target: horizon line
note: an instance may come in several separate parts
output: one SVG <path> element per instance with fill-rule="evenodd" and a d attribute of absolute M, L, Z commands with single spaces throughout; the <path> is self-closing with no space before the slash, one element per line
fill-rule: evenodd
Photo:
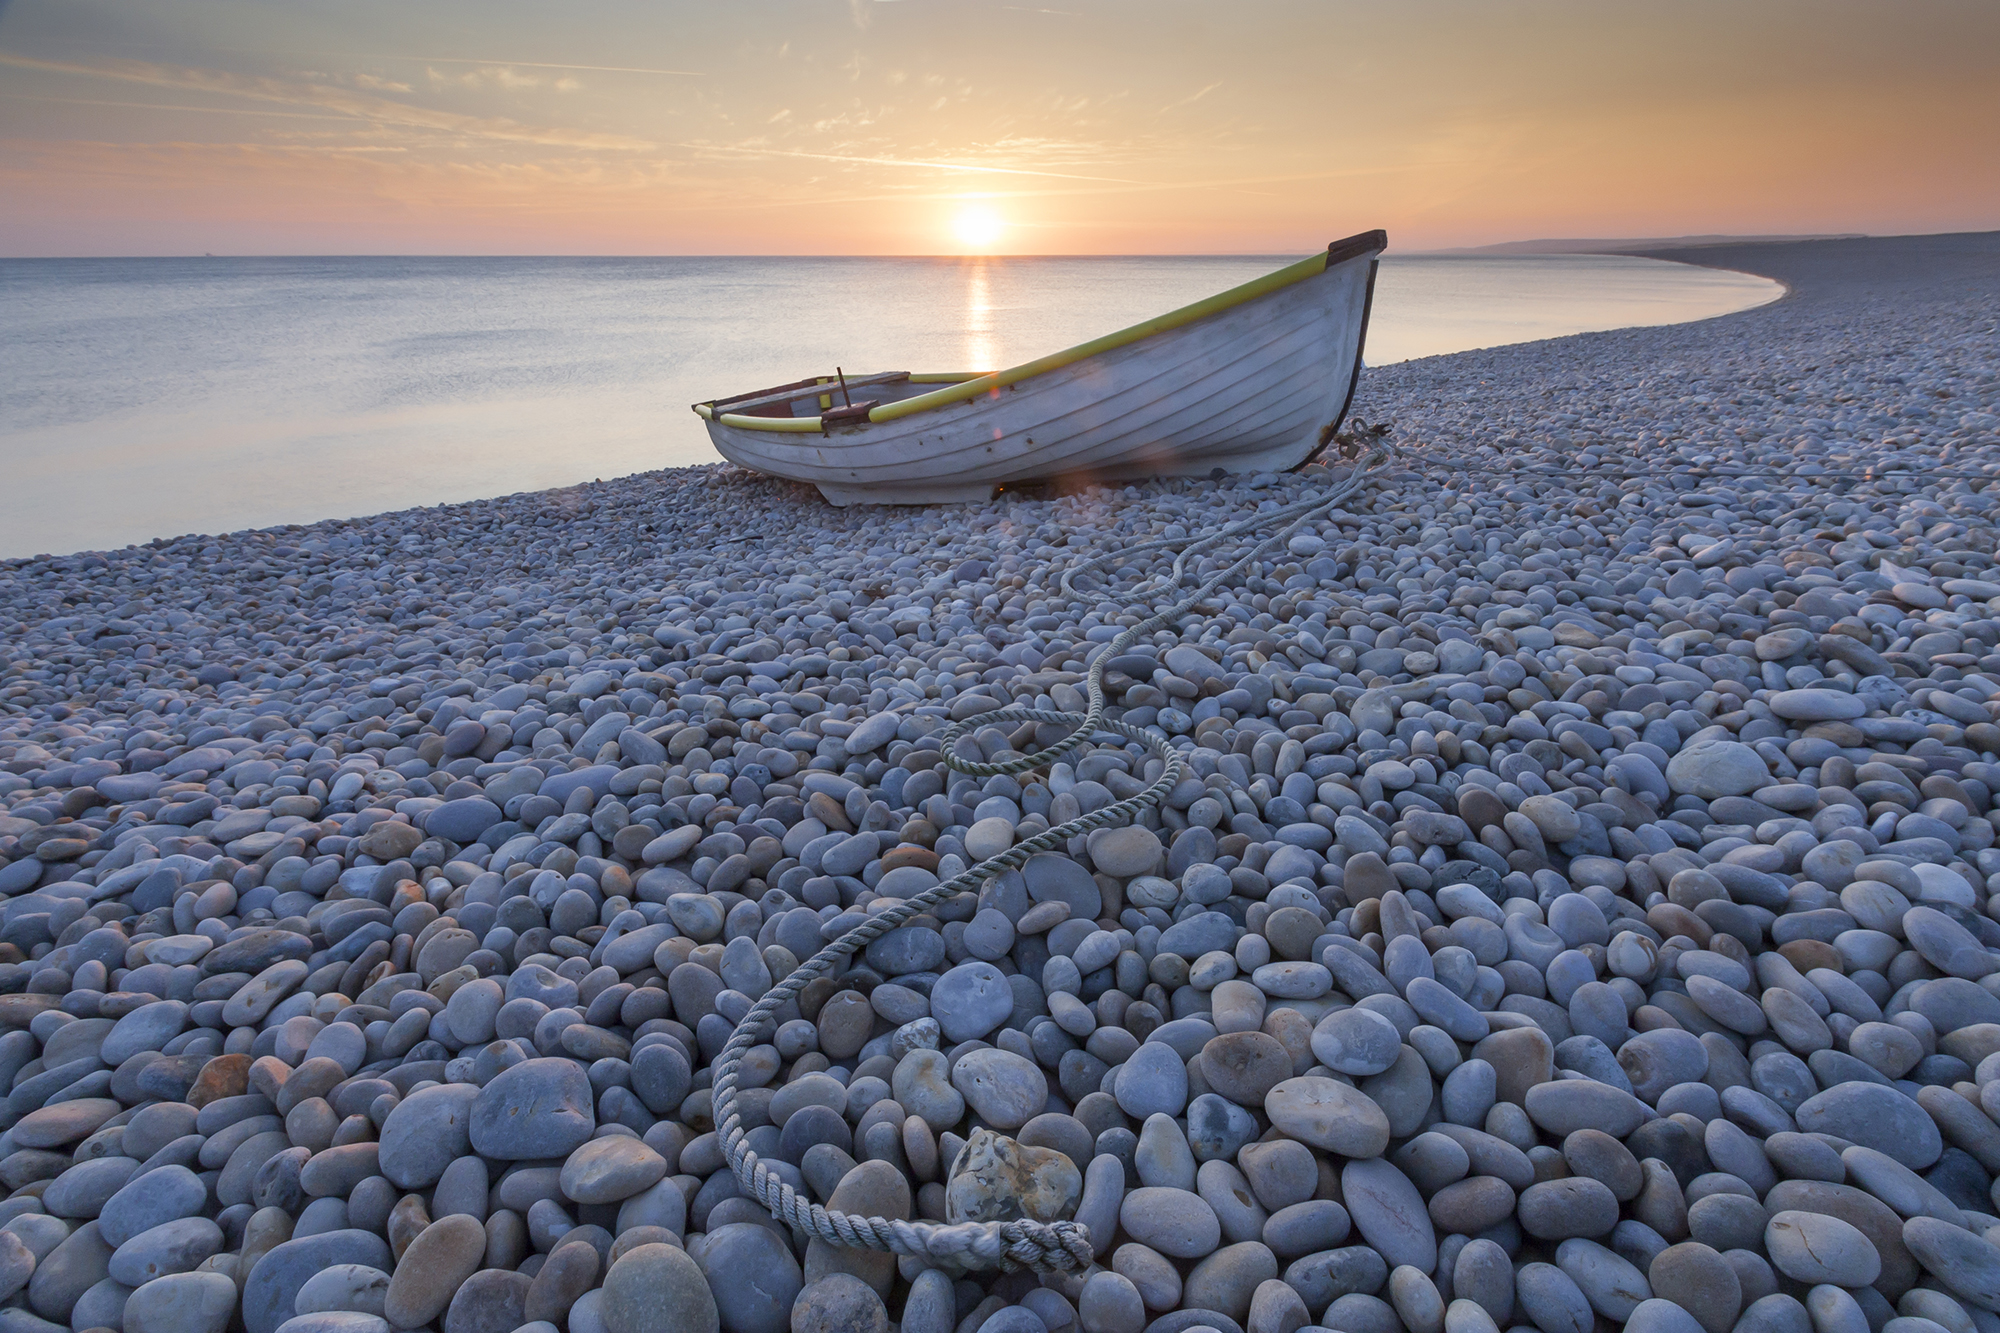
<path fill-rule="evenodd" d="M 165 254 L 0 255 L 0 263 L 201 259 L 256 260 L 337 259 L 372 260 L 446 259 L 483 260 L 530 260 L 740 259 L 763 260 L 807 259 L 1000 260 L 1029 259 L 1271 258 L 1310 253 L 1321 246 L 1258 249 L 1094 252 L 766 252 L 698 251 L 601 253 L 595 252 L 454 252 L 432 251 L 365 252 L 189 252 Z M 1404 257 L 1549 257 L 1564 254 L 1613 254 L 1609 247 L 1704 248 L 1751 244 L 1799 244 L 1823 241 L 1996 234 L 2000 228 L 1879 234 L 1866 232 L 1815 233 L 1789 236 L 1706 234 L 1672 237 L 1543 238 L 1384 252 Z M 1601 249 L 1504 252 L 1503 248 L 1544 245 L 1605 247 Z"/>
<path fill-rule="evenodd" d="M 381 252 L 191 252 L 172 254 L 0 254 L 0 264 L 55 264 L 93 260 L 195 260 L 202 257 L 229 260 L 642 260 L 666 258 L 743 258 L 747 260 L 787 260 L 833 258 L 860 260 L 1034 260 L 1066 258 L 1283 258 L 1311 253 L 1323 246 L 1251 250 L 1077 250 L 1033 252 L 757 252 L 745 250 L 682 250 L 650 252 L 562 252 L 555 250 L 466 253 L 462 250 L 385 250 Z M 1603 238 L 1535 238 L 1410 250 L 1385 250 L 1401 258 L 1550 258 L 1567 254 L 1596 254 L 1602 256 L 1679 248 L 1716 248 L 1746 244 L 1808 244 L 1825 240 L 1901 240 L 1923 236 L 1989 236 L 2000 233 L 2000 226 L 1989 228 L 1938 230 L 1931 232 L 1813 232 L 1806 234 L 1728 234 L 1721 232 L 1683 236 L 1607 236 Z M 1525 246 L 1553 246 L 1547 250 L 1531 250 Z"/>

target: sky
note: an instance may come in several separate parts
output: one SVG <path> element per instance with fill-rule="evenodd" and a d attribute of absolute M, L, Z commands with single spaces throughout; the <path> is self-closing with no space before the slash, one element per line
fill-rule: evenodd
<path fill-rule="evenodd" d="M 305 254 L 592 254 L 1285 253 L 1376 226 L 1416 251 L 1550 237 L 1937 232 L 2000 228 L 2000 10 L 1994 0 L 1115 0 L 533 0 L 0 0 L 0 255 Z"/>

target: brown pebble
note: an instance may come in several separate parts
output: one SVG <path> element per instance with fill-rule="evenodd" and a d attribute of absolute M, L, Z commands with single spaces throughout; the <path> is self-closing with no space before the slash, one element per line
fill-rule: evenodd
<path fill-rule="evenodd" d="M 244 1095 L 249 1091 L 249 1074 L 253 1059 L 246 1053 L 217 1055 L 205 1064 L 185 1100 L 198 1109 L 220 1099 Z"/>
<path fill-rule="evenodd" d="M 906 866 L 914 866 L 923 870 L 936 872 L 940 859 L 937 852 L 928 847 L 906 843 L 883 854 L 880 860 L 883 873 Z"/>
<path fill-rule="evenodd" d="M 454 1214 L 431 1225 L 413 1239 L 398 1260 L 385 1297 L 384 1316 L 396 1328 L 415 1328 L 431 1323 L 450 1306 L 461 1286 L 480 1268 L 487 1242 L 484 1226 L 466 1214 Z"/>
<path fill-rule="evenodd" d="M 419 1195 L 411 1194 L 402 1197 L 391 1211 L 388 1221 L 387 1232 L 392 1252 L 397 1259 L 401 1259 L 411 1244 L 432 1222 Z"/>

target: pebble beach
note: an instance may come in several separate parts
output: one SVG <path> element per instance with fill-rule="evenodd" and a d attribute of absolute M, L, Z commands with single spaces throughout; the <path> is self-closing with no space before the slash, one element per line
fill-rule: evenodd
<path fill-rule="evenodd" d="M 0 1333 L 1318 1333 L 2000 1333 L 2000 234 L 1719 247 L 1666 256 L 1780 279 L 1785 299 L 1735 316 L 1421 359 L 1366 372 L 1354 406 L 1392 451 L 1344 510 L 1294 536 L 1186 621 L 1108 662 L 1110 717 L 1166 736 L 1191 769 L 1158 811 L 1046 852 L 878 938 L 840 975 L 813 981 L 744 1061 L 737 1107 L 756 1155 L 809 1199 L 865 1217 L 1081 1222 L 1097 1262 L 1065 1273 L 950 1271 L 793 1232 L 741 1189 L 716 1134 L 713 1061 L 750 1005 L 834 937 L 1031 836 L 1135 794 L 1165 770 L 1143 746 L 1107 744 L 1021 777 L 967 778 L 943 764 L 941 731 L 1004 704 L 1082 711 L 1087 664 L 1156 605 L 1177 542 L 1345 481 L 1341 457 L 1289 474 L 1029 490 L 970 508 L 832 509 L 815 492 L 718 464 L 491 500 L 0 565 Z M 976 728 L 963 750 L 991 761 L 1048 745 L 1060 727 Z M 1232 562 L 1254 534 L 1190 562 L 1190 581 Z M 1102 556 L 1104 574 L 1066 595 L 1063 572 Z"/>

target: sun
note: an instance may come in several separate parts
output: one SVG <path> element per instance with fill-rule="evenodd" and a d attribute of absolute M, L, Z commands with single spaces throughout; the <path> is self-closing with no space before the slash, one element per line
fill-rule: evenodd
<path fill-rule="evenodd" d="M 971 205 L 960 210 L 953 222 L 953 231 L 960 243 L 970 249 L 987 249 L 997 242 L 1004 231 L 1006 224 L 995 212 L 983 206 Z"/>

